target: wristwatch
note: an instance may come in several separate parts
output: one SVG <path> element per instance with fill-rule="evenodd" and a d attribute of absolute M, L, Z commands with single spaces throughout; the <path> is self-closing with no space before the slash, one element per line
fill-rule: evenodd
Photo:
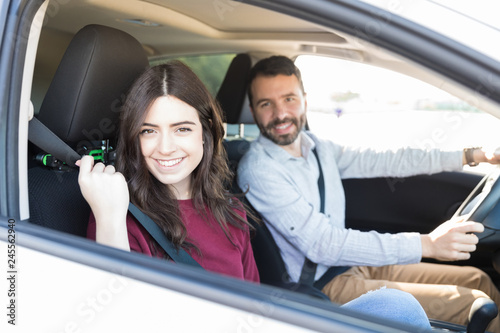
<path fill-rule="evenodd" d="M 464 150 L 464 154 L 467 165 L 472 166 L 477 166 L 478 164 L 474 159 L 473 154 L 475 149 L 482 149 L 482 147 L 473 147 L 471 148 L 465 148 Z"/>

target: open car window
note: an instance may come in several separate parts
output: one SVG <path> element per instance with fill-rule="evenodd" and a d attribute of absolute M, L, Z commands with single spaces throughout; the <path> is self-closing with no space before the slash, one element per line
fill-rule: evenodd
<path fill-rule="evenodd" d="M 495 149 L 498 145 L 497 129 L 500 124 L 499 119 L 436 87 L 408 76 L 392 71 L 355 62 L 333 58 L 313 56 L 299 56 L 295 62 L 302 72 L 308 103 L 308 122 L 311 130 L 323 137 L 348 146 L 378 149 L 393 149 L 408 147 L 426 149 L 459 150 L 465 147 L 484 147 Z M 491 169 L 492 165 L 482 165 L 474 168 L 474 171 L 486 172 Z"/>

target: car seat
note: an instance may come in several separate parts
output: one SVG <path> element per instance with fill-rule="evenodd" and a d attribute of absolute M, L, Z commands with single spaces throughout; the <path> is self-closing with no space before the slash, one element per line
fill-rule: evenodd
<path fill-rule="evenodd" d="M 266 225 L 249 216 L 248 220 L 256 228 L 252 238 L 252 246 L 261 282 L 267 284 L 297 291 L 324 299 L 326 296 L 311 286 L 291 282 L 284 262 L 281 256 L 279 248 L 275 242 L 273 237 Z M 249 74 L 251 67 L 251 57 L 247 54 L 238 54 L 233 60 L 226 73 L 225 77 L 216 97 L 224 112 L 226 123 L 235 125 L 254 124 L 253 118 L 243 114 L 244 103 L 248 101 L 246 96 Z M 231 190 L 235 193 L 242 193 L 236 182 L 238 164 L 241 158 L 248 150 L 251 142 L 242 135 L 244 131 L 240 129 L 240 135 L 235 138 L 225 140 L 224 145 L 227 152 L 229 165 L 234 174 Z M 247 200 L 243 197 L 244 204 L 252 211 L 253 215 L 260 219 L 259 215 Z"/>
<path fill-rule="evenodd" d="M 97 25 L 87 25 L 75 34 L 63 57 L 45 96 L 38 117 L 39 121 L 58 137 L 81 155 L 90 153 L 93 148 L 100 152 L 100 158 L 109 157 L 110 148 L 118 130 L 119 112 L 122 99 L 135 78 L 149 65 L 145 51 L 137 40 L 125 32 L 109 27 Z M 33 156 L 46 165 L 37 165 L 28 169 L 28 179 L 30 211 L 30 222 L 36 224 L 85 237 L 90 210 L 80 191 L 78 184 L 78 169 L 69 167 L 50 155 L 51 151 L 40 151 L 35 147 L 31 147 Z M 42 146 L 46 135 L 36 134 L 30 129 L 29 138 L 36 146 Z"/>
<path fill-rule="evenodd" d="M 216 98 L 221 106 L 227 124 L 242 125 L 240 121 L 244 105 L 248 83 L 249 74 L 252 64 L 251 57 L 247 54 L 238 54 L 233 59 L 227 71 Z M 279 249 L 273 239 L 269 231 L 265 225 L 254 220 L 249 217 L 249 220 L 256 229 L 252 242 L 254 254 L 259 271 L 261 282 L 268 284 L 276 284 L 282 281 L 283 274 L 287 277 L 286 269 L 279 253 Z M 236 177 L 237 169 L 239 161 L 248 150 L 250 146 L 250 141 L 243 137 L 243 131 L 240 131 L 240 135 L 235 138 L 225 140 L 224 145 L 227 152 L 229 165 L 234 174 L 234 178 L 230 188 L 235 193 L 242 193 L 241 189 L 237 186 Z M 243 199 L 248 207 L 252 209 L 250 204 L 247 200 Z M 257 212 L 253 211 L 253 213 L 258 216 Z"/>

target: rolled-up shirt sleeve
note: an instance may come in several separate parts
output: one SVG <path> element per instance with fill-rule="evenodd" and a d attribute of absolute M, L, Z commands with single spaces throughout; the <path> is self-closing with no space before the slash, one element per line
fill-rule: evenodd
<path fill-rule="evenodd" d="M 404 177 L 413 176 L 417 174 L 431 174 L 446 171 L 455 171 L 462 169 L 462 156 L 461 152 L 451 151 L 441 151 L 436 149 L 425 151 L 419 149 L 403 148 L 394 151 L 390 150 L 381 152 L 369 149 L 343 147 L 330 142 L 325 144 L 329 151 L 334 152 L 334 157 L 337 162 L 341 178 L 361 178 L 384 177 Z"/>

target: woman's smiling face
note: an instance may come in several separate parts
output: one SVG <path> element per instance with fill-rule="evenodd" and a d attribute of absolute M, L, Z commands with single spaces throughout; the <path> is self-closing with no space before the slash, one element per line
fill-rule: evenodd
<path fill-rule="evenodd" d="M 177 199 L 191 199 L 191 185 L 192 173 L 199 164 L 203 156 L 203 132 L 197 110 L 174 96 L 162 96 L 155 100 L 147 112 L 140 134 L 140 140 L 141 150 L 146 162 L 148 169 L 161 183 L 172 186 Z"/>

